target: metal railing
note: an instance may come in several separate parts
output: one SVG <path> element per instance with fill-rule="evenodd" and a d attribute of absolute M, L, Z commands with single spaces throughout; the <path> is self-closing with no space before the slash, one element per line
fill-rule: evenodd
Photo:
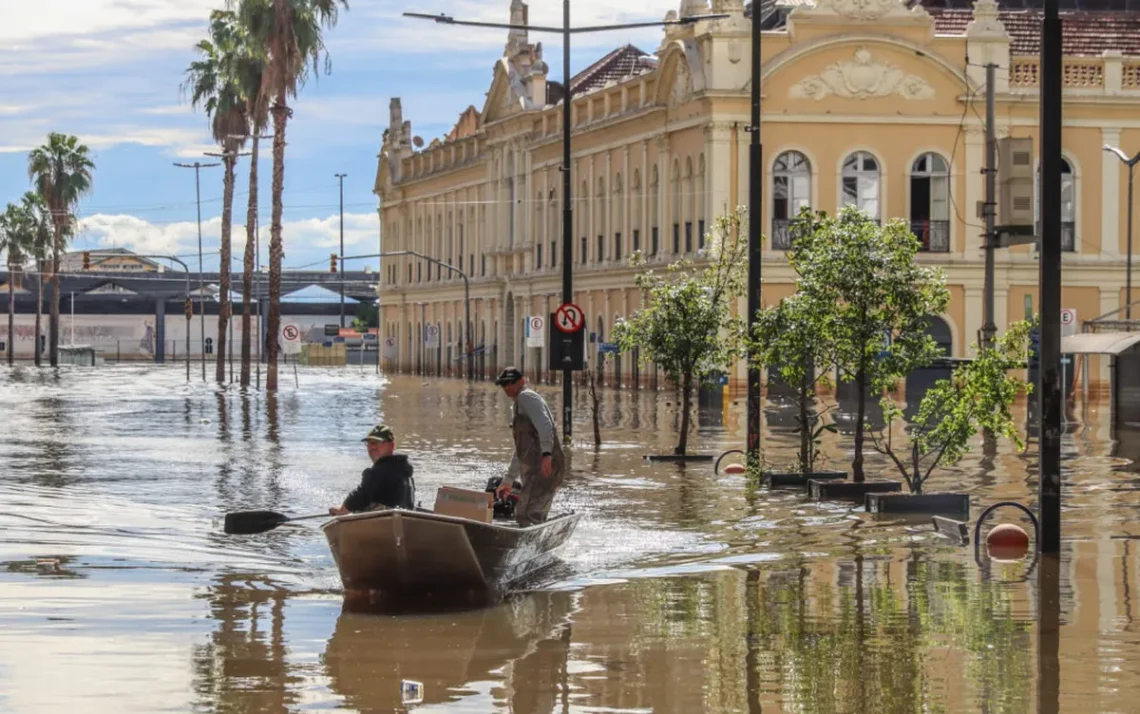
<path fill-rule="evenodd" d="M 950 253 L 950 224 L 948 220 L 910 219 L 910 231 L 921 241 L 920 251 L 934 253 Z"/>

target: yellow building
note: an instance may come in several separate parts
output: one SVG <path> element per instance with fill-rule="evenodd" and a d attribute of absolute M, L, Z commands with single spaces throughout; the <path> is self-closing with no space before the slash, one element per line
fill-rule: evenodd
<path fill-rule="evenodd" d="M 831 213 L 852 202 L 879 219 L 907 218 L 925 248 L 920 259 L 945 269 L 953 300 L 933 333 L 962 357 L 982 326 L 984 257 L 976 206 L 983 198 L 985 63 L 996 63 L 997 136 L 1037 137 L 1040 12 L 1002 8 L 990 0 L 960 7 L 934 7 L 889 0 L 783 0 L 769 4 L 761 46 L 764 165 L 764 302 L 771 304 L 792 291 L 792 275 L 785 258 L 787 218 L 803 205 Z M 660 265 L 700 250 L 705 227 L 728 208 L 747 202 L 751 32 L 741 0 L 683 0 L 679 16 L 727 12 L 727 19 L 670 26 L 651 55 L 631 46 L 618 48 L 573 77 L 574 294 L 596 339 L 607 340 L 615 321 L 637 309 L 640 300 L 626 259 L 637 249 Z M 415 250 L 456 266 L 471 276 L 473 343 L 486 347 L 485 370 L 524 362 L 529 373 L 546 360 L 541 350 L 524 348 L 524 317 L 550 314 L 561 298 L 561 85 L 549 79 L 541 48 L 516 29 L 496 64 L 484 107 L 465 110 L 454 130 L 423 148 L 394 98 L 376 177 L 385 251 Z M 1064 307 L 1077 310 L 1078 321 L 1090 320 L 1124 305 L 1127 170 L 1104 144 L 1140 151 L 1140 13 L 1078 11 L 1065 13 L 1064 99 Z M 463 281 L 414 258 L 385 258 L 380 297 L 390 367 L 456 366 L 463 334 Z M 997 251 L 995 318 L 999 329 L 1035 309 L 1038 267 L 1034 245 Z M 438 348 L 423 349 L 425 326 L 438 326 Z M 614 367 L 626 382 L 639 374 L 628 358 Z M 511 23 L 525 23 L 526 5 L 512 1 Z M 1107 373 L 1094 359 L 1093 381 Z"/>

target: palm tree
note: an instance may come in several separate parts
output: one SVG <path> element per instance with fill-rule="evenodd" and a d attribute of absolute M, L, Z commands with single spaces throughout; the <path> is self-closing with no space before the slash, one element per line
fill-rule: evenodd
<path fill-rule="evenodd" d="M 37 367 L 41 366 L 42 361 L 40 345 L 40 337 L 42 333 L 43 275 L 42 268 L 51 253 L 51 246 L 53 242 L 53 226 L 50 213 L 41 195 L 33 191 L 29 191 L 22 197 L 21 208 L 29 222 L 30 234 L 28 250 L 37 267 L 36 273 L 37 293 L 34 340 L 34 362 Z M 67 229 L 67 236 L 70 237 L 71 225 Z"/>
<path fill-rule="evenodd" d="M 5 252 L 7 259 L 8 319 L 6 344 L 7 348 L 7 360 L 10 367 L 14 364 L 15 338 L 14 316 L 15 308 L 14 274 L 23 262 L 28 246 L 29 222 L 21 207 L 14 204 L 9 203 L 5 212 L 0 215 L 0 251 Z"/>
<path fill-rule="evenodd" d="M 230 287 L 232 211 L 235 165 L 247 126 L 243 89 L 240 78 L 240 58 L 243 53 L 242 32 L 232 11 L 214 10 L 210 16 L 210 37 L 197 44 L 201 58 L 191 63 L 182 89 L 190 91 L 192 106 L 203 105 L 211 121 L 212 136 L 223 148 L 224 183 L 220 257 L 220 282 L 216 369 L 216 380 L 224 385 L 227 328 L 231 310 Z"/>
<path fill-rule="evenodd" d="M 268 361 L 266 389 L 274 392 L 277 388 L 278 333 L 280 326 L 281 265 L 283 257 L 282 232 L 282 196 L 284 184 L 284 157 L 286 126 L 291 111 L 286 103 L 289 97 L 295 97 L 311 71 L 318 75 L 323 57 L 327 73 L 329 65 L 323 41 L 323 29 L 335 27 L 341 5 L 348 10 L 347 0 L 241 0 L 239 12 L 243 24 L 267 57 L 261 92 L 267 103 L 272 99 L 271 111 L 274 125 L 272 197 L 269 280 L 269 311 L 267 327 L 267 353 Z"/>
<path fill-rule="evenodd" d="M 239 23 L 242 51 L 238 64 L 238 75 L 245 104 L 245 115 L 251 140 L 249 184 L 246 226 L 246 242 L 243 259 L 241 374 L 240 385 L 248 388 L 250 381 L 251 351 L 251 305 L 256 257 L 258 213 L 258 169 L 260 136 L 268 124 L 268 102 L 262 91 L 266 60 L 264 48 L 255 43 L 247 28 Z"/>
<path fill-rule="evenodd" d="M 81 197 L 89 192 L 92 186 L 92 172 L 95 166 L 89 156 L 89 149 L 74 136 L 51 132 L 46 144 L 33 150 L 28 157 L 28 175 L 50 211 L 54 236 L 50 250 L 51 260 L 52 296 L 49 323 L 49 358 L 51 366 L 58 366 L 60 288 L 59 271 L 61 255 L 66 246 L 66 239 L 71 233 L 75 218 L 73 211 Z"/>

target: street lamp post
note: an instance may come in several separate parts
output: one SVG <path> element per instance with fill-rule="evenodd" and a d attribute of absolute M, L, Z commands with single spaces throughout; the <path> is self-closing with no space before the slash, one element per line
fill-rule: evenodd
<path fill-rule="evenodd" d="M 189 268 L 186 263 L 176 256 L 159 254 L 135 254 L 135 257 L 154 259 L 162 259 L 176 262 L 182 266 L 184 270 L 186 283 L 185 288 L 187 301 L 190 301 L 190 273 Z M 187 381 L 190 382 L 190 316 L 187 314 L 186 347 L 186 359 Z M 104 257 L 109 257 L 117 255 L 112 253 L 101 253 L 97 251 L 89 251 L 91 256 Z"/>
<path fill-rule="evenodd" d="M 1132 261 L 1133 243 L 1132 239 L 1133 233 L 1133 189 L 1134 169 L 1137 163 L 1140 163 L 1140 151 L 1130 159 L 1120 148 L 1105 145 L 1104 150 L 1115 154 L 1128 168 L 1128 187 L 1127 236 L 1126 291 L 1125 302 L 1126 320 L 1132 320 Z"/>
<path fill-rule="evenodd" d="M 407 250 L 384 252 L 353 256 L 340 256 L 341 266 L 347 259 L 364 259 L 406 256 L 413 256 L 429 262 L 460 276 L 464 280 L 465 300 L 465 320 L 466 324 L 465 333 L 467 340 L 471 340 L 470 293 L 469 277 L 463 270 L 416 251 Z M 473 354 L 468 349 L 468 381 L 474 381 Z"/>
<path fill-rule="evenodd" d="M 459 20 L 443 14 L 404 13 L 404 16 L 433 21 L 442 24 L 560 34 L 563 42 L 563 89 L 562 154 L 562 229 L 563 233 L 562 258 L 562 303 L 572 303 L 574 298 L 572 273 L 573 255 L 572 236 L 573 232 L 571 162 L 571 143 L 572 93 L 570 67 L 570 51 L 571 35 L 607 31 L 689 24 L 699 21 L 726 18 L 728 14 L 719 14 L 692 16 L 673 21 L 653 21 L 572 28 L 570 24 L 570 0 L 563 0 L 563 26 L 553 27 Z M 573 408 L 572 370 L 564 367 L 562 376 L 563 398 L 563 438 L 565 445 L 571 441 Z"/>
<path fill-rule="evenodd" d="M 343 255 L 344 251 L 344 208 L 343 181 L 347 174 L 342 173 L 338 173 L 334 175 L 339 179 L 340 203 L 340 223 L 339 227 L 340 249 L 340 254 Z M 340 279 L 340 327 L 344 329 L 345 325 L 344 268 L 342 259 L 339 267 Z"/>
<path fill-rule="evenodd" d="M 206 381 L 204 298 L 202 247 L 200 182 L 200 169 L 220 166 L 220 163 L 213 163 L 205 164 L 197 161 L 192 164 L 173 163 L 176 167 L 185 168 L 193 168 L 195 172 L 197 215 L 199 281 L 199 303 L 201 334 L 201 344 L 200 348 L 201 356 L 202 380 Z"/>

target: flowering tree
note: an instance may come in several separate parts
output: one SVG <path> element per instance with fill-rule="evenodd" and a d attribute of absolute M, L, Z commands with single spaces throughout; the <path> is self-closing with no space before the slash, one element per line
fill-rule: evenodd
<path fill-rule="evenodd" d="M 906 444 L 895 444 L 894 425 L 903 419 L 903 412 L 890 398 L 881 400 L 886 420 L 882 431 L 871 430 L 870 436 L 875 450 L 889 457 L 903 477 L 912 493 L 921 494 L 923 485 L 937 467 L 957 463 L 969 450 L 970 441 L 983 429 L 1008 438 L 1019 448 L 1023 446 L 1010 410 L 1018 395 L 1030 393 L 1032 387 L 1012 372 L 1024 368 L 1031 324 L 1024 321 L 1012 324 L 992 349 L 980 350 L 976 358 L 955 370 L 949 379 L 939 380 L 921 401 L 917 414 L 907 424 Z"/>
<path fill-rule="evenodd" d="M 675 455 L 686 454 L 693 387 L 716 373 L 726 371 L 743 346 L 744 320 L 734 313 L 734 305 L 744 293 L 747 269 L 747 241 L 740 237 L 747 234 L 741 209 L 718 219 L 706 238 L 705 260 L 698 263 L 682 260 L 670 265 L 663 274 L 649 268 L 636 277 L 636 284 L 642 290 L 644 306 L 627 320 L 618 320 L 614 330 L 615 341 L 622 353 L 639 346 L 640 361 L 655 363 L 681 391 L 681 427 Z M 639 254 L 630 259 L 633 265 L 644 264 Z"/>

